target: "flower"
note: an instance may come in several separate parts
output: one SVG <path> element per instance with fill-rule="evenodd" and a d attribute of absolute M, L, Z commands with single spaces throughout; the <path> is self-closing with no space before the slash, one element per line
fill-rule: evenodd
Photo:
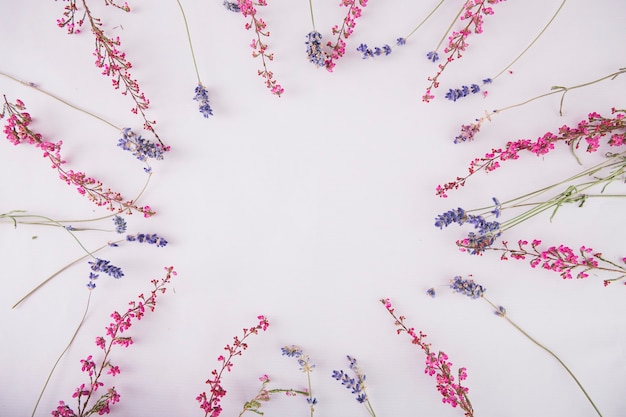
<path fill-rule="evenodd" d="M 206 118 L 214 114 L 212 110 L 209 103 L 208 92 L 206 88 L 205 88 L 201 82 L 195 89 L 195 96 L 193 100 L 198 101 L 199 107 L 199 112 Z"/>
<path fill-rule="evenodd" d="M 164 152 L 170 149 L 169 148 L 157 143 L 153 143 L 139 135 L 135 134 L 130 128 L 124 128 L 122 131 L 122 138 L 119 139 L 118 146 L 124 150 L 129 151 L 139 160 L 145 162 L 149 158 L 159 160 L 164 159 Z"/>
<path fill-rule="evenodd" d="M 138 233 L 135 235 L 127 235 L 126 238 L 127 241 L 132 242 L 136 241 L 140 243 L 146 242 L 146 243 L 155 245 L 158 247 L 165 247 L 169 243 L 165 239 L 161 237 L 156 234 L 148 234 Z"/>
<path fill-rule="evenodd" d="M 124 276 L 123 272 L 120 268 L 110 264 L 110 261 L 97 258 L 96 257 L 95 261 L 91 261 L 87 262 L 91 265 L 91 270 L 95 272 L 103 272 L 112 277 L 118 279 Z"/>
<path fill-rule="evenodd" d="M 362 58 L 365 59 L 372 57 L 380 56 L 383 54 L 386 56 L 391 54 L 392 50 L 390 46 L 386 44 L 381 47 L 376 47 L 373 49 L 368 48 L 367 44 L 360 44 L 360 46 L 356 48 L 357 51 L 362 53 Z"/>
<path fill-rule="evenodd" d="M 468 46 L 466 39 L 472 33 L 479 34 L 483 32 L 483 15 L 492 15 L 494 10 L 490 7 L 486 7 L 486 3 L 493 4 L 499 3 L 505 0 L 477 0 L 473 1 L 466 1 L 463 6 L 460 16 L 460 21 L 467 21 L 467 24 L 462 29 L 452 31 L 448 38 L 448 44 L 444 49 L 444 53 L 448 54 L 443 64 L 439 64 L 437 73 L 433 76 L 428 77 L 430 84 L 426 89 L 425 93 L 422 97 L 422 101 L 430 102 L 434 97 L 431 91 L 439 86 L 439 78 L 447 66 L 456 59 L 460 59 Z M 428 53 L 427 58 L 435 63 L 439 58 L 436 52 L 439 48 L 439 46 L 433 51 Z"/>
<path fill-rule="evenodd" d="M 524 260 L 528 259 L 531 267 L 557 272 L 564 279 L 583 279 L 588 278 L 591 271 L 597 273 L 612 274 L 614 278 L 607 278 L 603 280 L 604 287 L 615 281 L 626 279 L 626 271 L 625 267 L 607 259 L 601 253 L 583 245 L 577 251 L 566 245 L 550 246 L 544 249 L 540 249 L 541 240 L 535 239 L 530 243 L 526 240 L 519 240 L 516 248 L 510 248 L 508 242 L 504 241 L 500 247 L 490 247 L 489 249 L 502 252 L 501 260 L 512 258 L 516 260 Z"/>
<path fill-rule="evenodd" d="M 77 398 L 79 411 L 77 415 L 64 401 L 59 401 L 59 405 L 50 413 L 57 417 L 77 417 L 97 414 L 101 415 L 110 413 L 110 407 L 120 401 L 120 396 L 114 387 L 109 388 L 98 397 L 95 392 L 105 384 L 100 380 L 105 374 L 114 377 L 120 373 L 120 367 L 111 363 L 111 353 L 114 346 L 129 347 L 133 342 L 132 337 L 120 335 L 130 329 L 134 321 L 140 320 L 145 314 L 146 308 L 154 312 L 157 302 L 158 294 L 165 293 L 166 287 L 170 282 L 171 277 L 177 274 L 172 267 L 165 267 L 166 273 L 165 277 L 159 280 L 155 279 L 151 281 L 154 287 L 148 297 L 140 294 L 137 299 L 129 303 L 129 307 L 123 315 L 115 311 L 110 315 L 113 320 L 106 328 L 106 336 L 100 336 L 96 338 L 96 346 L 102 350 L 103 360 L 95 361 L 92 355 L 80 360 L 82 372 L 86 373 L 89 380 L 87 384 L 81 383 L 75 390 L 71 397 Z"/>
<path fill-rule="evenodd" d="M 205 416 L 217 417 L 221 414 L 222 410 L 220 403 L 222 398 L 226 395 L 226 391 L 222 386 L 222 375 L 225 371 L 230 372 L 233 366 L 232 359 L 236 356 L 240 356 L 248 347 L 246 340 L 250 335 L 257 334 L 261 330 L 265 331 L 268 327 L 269 323 L 265 316 L 260 315 L 256 318 L 259 320 L 258 324 L 250 328 L 243 328 L 243 337 L 234 336 L 232 346 L 228 343 L 224 348 L 228 353 L 228 358 L 221 355 L 216 359 L 222 364 L 220 371 L 214 369 L 211 373 L 211 377 L 205 382 L 211 386 L 210 392 L 210 396 L 205 392 L 200 393 L 196 398 L 200 405 L 200 408 L 205 411 Z"/>
<path fill-rule="evenodd" d="M 356 25 L 356 21 L 362 14 L 362 8 L 367 7 L 367 0 L 342 0 L 339 5 L 347 7 L 348 10 L 341 26 L 337 25 L 332 27 L 332 34 L 337 36 L 337 39 L 335 43 L 327 42 L 327 46 L 331 49 L 331 53 L 326 56 L 325 64 L 327 71 L 332 72 L 336 65 L 336 61 L 345 55 L 346 47 L 346 43 L 343 39 L 348 39 L 353 33 Z"/>
<path fill-rule="evenodd" d="M 443 397 L 441 402 L 450 404 L 454 408 L 459 407 L 464 411 L 466 417 L 473 417 L 474 414 L 472 406 L 468 396 L 469 388 L 462 386 L 462 381 L 467 380 L 467 373 L 464 367 L 458 368 L 458 382 L 455 381 L 455 377 L 451 373 L 453 364 L 445 353 L 440 350 L 437 355 L 431 349 L 431 344 L 424 341 L 426 335 L 421 330 L 418 334 L 413 327 L 409 327 L 404 323 L 405 317 L 396 315 L 395 311 L 389 299 L 385 298 L 380 300 L 394 320 L 397 327 L 397 334 L 406 333 L 411 339 L 412 344 L 418 346 L 422 349 L 426 356 L 425 362 L 426 366 L 424 372 L 431 376 L 436 375 L 437 389 Z"/>
<path fill-rule="evenodd" d="M 438 53 L 434 51 L 431 51 L 426 54 L 426 55 L 428 59 L 429 60 L 434 63 L 435 62 L 439 60 L 439 58 Z"/>
<path fill-rule="evenodd" d="M 473 140 L 475 135 L 479 132 L 481 125 L 480 121 L 479 123 L 472 123 L 468 125 L 461 125 L 461 133 L 455 137 L 454 142 L 456 144 L 463 142 L 469 141 Z"/>
<path fill-rule="evenodd" d="M 482 297 L 486 290 L 482 285 L 476 284 L 473 280 L 469 279 L 464 279 L 459 276 L 455 276 L 451 281 L 450 288 L 458 293 L 469 297 L 475 299 Z"/>
<path fill-rule="evenodd" d="M 236 2 L 232 2 L 224 0 L 223 5 L 225 6 L 226 10 L 233 12 L 240 12 L 240 9 L 241 11 L 239 4 Z"/>
<path fill-rule="evenodd" d="M 69 34 L 78 33 L 74 25 L 81 27 L 86 17 L 95 38 L 95 51 L 93 55 L 96 57 L 95 65 L 101 70 L 102 75 L 110 77 L 114 89 L 122 89 L 122 94 L 131 97 L 135 104 L 131 111 L 135 114 L 140 114 L 144 120 L 144 128 L 153 133 L 161 145 L 164 146 L 154 128 L 155 121 L 148 119 L 145 113 L 149 106 L 150 102 L 142 91 L 136 79 L 131 75 L 130 70 L 133 66 L 131 62 L 127 60 L 126 53 L 120 50 L 121 42 L 119 37 L 109 37 L 102 28 L 103 24 L 100 18 L 93 16 L 89 8 L 83 1 L 84 15 L 80 20 L 75 21 L 76 6 L 74 1 L 70 5 L 65 7 L 64 18 L 57 20 L 57 26 L 67 28 Z M 131 12 L 127 4 L 120 6 L 109 0 L 106 4 L 112 4 L 126 12 Z"/>
<path fill-rule="evenodd" d="M 282 355 L 284 356 L 297 358 L 298 363 L 301 371 L 308 374 L 308 381 L 307 402 L 310 406 L 311 411 L 311 415 L 313 415 L 314 407 L 317 403 L 317 399 L 312 395 L 312 391 L 310 375 L 315 367 L 315 365 L 310 362 L 310 358 L 308 354 L 304 354 L 301 347 L 294 345 L 289 346 L 285 346 L 281 348 Z"/>
<path fill-rule="evenodd" d="M 116 233 L 121 234 L 125 232 L 127 228 L 127 224 L 123 217 L 119 216 L 120 215 L 115 215 L 112 219 L 115 225 L 116 231 Z"/>
<path fill-rule="evenodd" d="M 271 93 L 279 97 L 285 92 L 281 85 L 277 83 L 273 76 L 273 72 L 268 70 L 267 62 L 274 60 L 274 53 L 267 53 L 268 45 L 263 42 L 263 38 L 268 38 L 270 33 L 267 29 L 267 25 L 263 19 L 257 17 L 257 11 L 254 5 L 261 6 L 266 6 L 267 4 L 265 0 L 255 3 L 251 0 L 238 0 L 240 10 L 244 17 L 250 17 L 250 21 L 244 25 L 246 30 L 254 29 L 256 36 L 249 45 L 253 50 L 252 56 L 256 58 L 260 56 L 262 63 L 263 69 L 257 72 L 259 76 L 265 79 L 265 84 Z"/>
<path fill-rule="evenodd" d="M 17 99 L 15 103 L 9 103 L 5 96 L 3 108 L 0 112 L 0 119 L 8 115 L 6 124 L 3 130 L 8 140 L 16 146 L 25 143 L 29 144 L 41 149 L 44 158 L 48 159 L 52 164 L 52 168 L 57 170 L 60 179 L 71 185 L 75 186 L 79 193 L 86 196 L 98 206 L 105 206 L 112 211 L 131 213 L 135 211 L 143 212 L 146 217 L 154 214 L 154 212 L 146 212 L 144 208 L 138 207 L 133 200 L 124 201 L 121 194 L 103 186 L 102 182 L 93 178 L 82 172 L 76 172 L 72 170 L 66 170 L 64 166 L 66 162 L 61 155 L 62 140 L 55 143 L 45 140 L 42 135 L 31 130 L 30 125 L 32 118 L 30 114 L 25 111 L 26 107 L 22 101 Z"/>
<path fill-rule="evenodd" d="M 325 55 L 322 49 L 321 42 L 322 36 L 318 31 L 313 31 L 307 34 L 307 40 L 305 43 L 307 46 L 306 52 L 309 61 L 319 67 L 323 67 L 325 64 Z"/>
<path fill-rule="evenodd" d="M 446 93 L 445 98 L 455 102 L 459 99 L 468 96 L 471 92 L 471 94 L 475 94 L 480 91 L 480 87 L 476 84 L 471 84 L 470 87 L 464 85 L 460 88 L 456 89 L 451 89 Z"/>

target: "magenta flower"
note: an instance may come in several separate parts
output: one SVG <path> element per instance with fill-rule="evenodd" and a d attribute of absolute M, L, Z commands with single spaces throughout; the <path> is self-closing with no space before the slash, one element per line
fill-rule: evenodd
<path fill-rule="evenodd" d="M 73 185 L 81 195 L 84 195 L 98 206 L 103 206 L 112 211 L 131 213 L 136 212 L 144 213 L 144 217 L 150 217 L 156 213 L 148 206 L 140 207 L 132 200 L 124 201 L 121 194 L 103 186 L 102 182 L 93 178 L 82 172 L 76 172 L 72 170 L 67 170 L 63 167 L 66 162 L 60 155 L 62 141 L 55 143 L 46 141 L 41 134 L 34 132 L 30 127 L 32 119 L 23 102 L 19 99 L 13 104 L 9 103 L 4 96 L 4 104 L 0 119 L 8 115 L 6 124 L 3 130 L 8 140 L 15 145 L 26 143 L 41 149 L 44 157 L 52 163 L 52 168 L 57 170 L 59 177 L 69 185 Z"/>
<path fill-rule="evenodd" d="M 155 310 L 158 294 L 166 293 L 166 285 L 170 283 L 171 277 L 177 274 L 172 267 L 165 267 L 166 276 L 160 280 L 155 279 L 151 281 L 154 287 L 148 297 L 140 294 L 137 301 L 130 301 L 130 306 L 123 315 L 116 311 L 111 314 L 113 321 L 106 328 L 106 336 L 100 336 L 96 338 L 95 343 L 103 352 L 103 358 L 96 363 L 92 354 L 81 360 L 81 370 L 86 373 L 89 379 L 88 383 L 83 383 L 75 389 L 72 397 L 77 399 L 76 412 L 63 401 L 59 401 L 57 408 L 51 412 L 52 416 L 59 417 L 84 417 L 95 414 L 101 415 L 110 413 L 110 407 L 120 401 L 120 396 L 114 387 L 109 388 L 97 398 L 96 391 L 105 386 L 101 380 L 104 372 L 114 377 L 121 373 L 119 366 L 111 364 L 110 357 L 113 347 L 117 345 L 128 347 L 132 342 L 132 336 L 121 336 L 121 333 L 129 330 L 135 320 L 140 320 L 145 314 L 146 308 L 151 311 Z"/>
<path fill-rule="evenodd" d="M 396 315 L 389 298 L 379 300 L 395 320 L 398 334 L 405 333 L 411 337 L 412 343 L 419 346 L 426 353 L 425 368 L 425 373 L 431 376 L 436 376 L 437 385 L 437 389 L 442 396 L 442 402 L 449 404 L 454 408 L 459 407 L 464 411 L 466 417 L 474 417 L 473 409 L 468 396 L 469 389 L 463 386 L 461 382 L 467 378 L 466 368 L 459 368 L 457 372 L 458 383 L 451 372 L 453 364 L 448 360 L 448 356 L 444 352 L 440 351 L 436 354 L 431 351 L 431 344 L 424 341 L 427 335 L 422 332 L 416 333 L 415 329 L 407 327 L 404 322 L 405 317 Z"/>
<path fill-rule="evenodd" d="M 226 395 L 226 391 L 222 386 L 222 376 L 225 371 L 230 372 L 233 366 L 232 359 L 236 356 L 241 356 L 244 350 L 248 349 L 248 345 L 245 341 L 250 335 L 257 334 L 260 330 L 265 331 L 269 325 L 269 321 L 262 315 L 257 317 L 259 321 L 257 325 L 251 328 L 244 328 L 242 338 L 235 335 L 233 345 L 227 344 L 224 349 L 228 352 L 228 356 L 219 355 L 217 359 L 222 365 L 220 370 L 214 369 L 211 373 L 212 376 L 205 382 L 210 385 L 210 394 L 203 392 L 198 395 L 196 399 L 200 404 L 200 408 L 205 411 L 205 416 L 217 417 L 221 414 L 222 410 L 220 403 L 222 398 Z"/>

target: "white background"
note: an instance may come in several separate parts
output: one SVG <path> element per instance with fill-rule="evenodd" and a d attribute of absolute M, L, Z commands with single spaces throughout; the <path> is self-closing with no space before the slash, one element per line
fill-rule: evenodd
<path fill-rule="evenodd" d="M 35 415 L 48 415 L 61 399 L 72 405 L 71 393 L 84 379 L 79 360 L 99 351 L 92 342 L 110 321 L 108 315 L 150 288 L 149 280 L 163 276 L 162 267 L 173 264 L 178 273 L 155 311 L 131 329 L 136 344 L 113 353 L 112 360 L 123 372 L 112 381 L 123 398 L 112 414 L 144 416 L 204 415 L 195 401 L 225 345 L 263 314 L 270 319 L 269 331 L 251 338 L 249 348 L 224 378 L 224 416 L 237 416 L 244 402 L 257 394 L 259 376 L 269 374 L 273 387 L 303 389 L 307 384 L 294 359 L 280 356 L 281 346 L 299 344 L 317 365 L 312 376 L 317 416 L 368 415 L 349 392 L 330 377 L 333 369 L 347 369 L 346 354 L 356 357 L 367 376 L 369 398 L 378 416 L 461 416 L 462 412 L 442 403 L 433 378 L 424 374 L 424 354 L 404 335 L 396 336 L 392 319 L 378 300 L 388 296 L 409 325 L 426 332 L 434 350 L 444 350 L 456 366 L 467 366 L 469 394 L 477 416 L 589 416 L 596 415 L 576 385 L 556 361 L 495 315 L 487 303 L 451 293 L 445 286 L 454 275 L 471 275 L 487 288 L 488 299 L 507 308 L 510 318 L 558 354 L 577 376 L 605 417 L 626 416 L 626 335 L 623 324 L 626 290 L 620 282 L 604 289 L 601 276 L 564 282 L 556 273 L 531 269 L 527 262 L 502 262 L 494 252 L 475 258 L 459 252 L 454 243 L 470 230 L 452 226 L 442 232 L 433 226 L 435 216 L 450 209 L 488 206 L 493 196 L 504 200 L 555 182 L 582 169 L 564 146 L 543 158 L 526 156 L 489 175 L 478 175 L 444 201 L 433 194 L 436 186 L 465 173 L 470 160 L 513 139 L 536 138 L 565 124 L 574 125 L 592 111 L 608 115 L 611 107 L 624 108 L 624 77 L 567 93 L 562 118 L 557 95 L 497 115 L 470 144 L 453 145 L 460 126 L 485 113 L 548 92 L 552 85 L 571 86 L 602 77 L 622 67 L 626 5 L 621 1 L 570 1 L 535 46 L 490 88 L 487 99 L 478 94 L 453 103 L 442 98 L 447 89 L 495 75 L 522 51 L 547 22 L 561 1 L 508 1 L 494 6 L 495 15 L 485 17 L 484 34 L 470 36 L 468 51 L 445 70 L 432 104 L 420 100 L 436 67 L 424 57 L 437 44 L 462 2 L 449 0 L 407 43 L 389 56 L 365 61 L 355 49 L 361 42 L 379 46 L 407 35 L 437 2 L 370 0 L 333 74 L 315 67 L 306 60 L 304 38 L 311 29 L 308 1 L 272 0 L 258 11 L 272 33 L 267 42 L 276 59 L 269 66 L 286 91 L 282 98 L 272 96 L 255 73 L 262 63 L 250 56 L 253 33 L 244 30 L 244 17 L 225 11 L 219 0 L 184 2 L 202 81 L 207 86 L 215 116 L 204 120 L 193 100 L 196 78 L 180 11 L 175 1 L 132 1 L 129 15 L 93 0 L 88 3 L 108 34 L 119 36 L 140 86 L 152 103 L 147 115 L 156 120 L 160 137 L 173 148 L 164 161 L 153 162 L 154 175 L 141 201 L 159 212 L 152 218 L 128 217 L 129 231 L 157 233 L 171 242 L 165 249 L 128 244 L 98 254 L 125 271 L 123 279 L 100 278 L 85 323 L 52 378 Z M 16 309 L 11 305 L 46 277 L 85 253 L 63 229 L 5 223 L 0 238 L 3 271 L 0 301 L 0 416 L 29 416 L 51 367 L 73 333 L 86 304 L 88 267 L 86 260 L 62 273 Z M 37 85 L 118 125 L 139 131 L 143 121 L 130 113 L 131 100 L 114 90 L 93 64 L 93 38 L 87 27 L 72 37 L 54 24 L 63 12 L 63 2 L 25 0 L 0 4 L 0 70 Z M 116 147 L 120 132 L 17 82 L 0 77 L 0 88 L 10 101 L 22 98 L 34 119 L 33 127 L 51 141 L 63 140 L 68 169 L 83 170 L 132 199 L 146 181 L 140 162 Z M 87 219 L 107 215 L 60 180 L 38 150 L 0 141 L 1 212 L 20 209 L 57 219 Z M 615 261 L 626 255 L 622 200 L 599 200 L 563 208 L 552 222 L 543 214 L 505 233 L 506 241 L 538 238 L 549 244 L 588 245 Z M 335 0 L 314 1 L 316 26 L 326 41 L 346 12 Z M 305 399 L 276 398 L 263 407 L 269 416 L 309 415 Z M 92 250 L 119 236 L 109 232 L 82 232 L 77 236 Z M 437 287 L 436 299 L 424 295 L 429 287 Z M 95 226 L 111 230 L 110 219 Z M 587 166 L 601 156 L 582 158 Z"/>

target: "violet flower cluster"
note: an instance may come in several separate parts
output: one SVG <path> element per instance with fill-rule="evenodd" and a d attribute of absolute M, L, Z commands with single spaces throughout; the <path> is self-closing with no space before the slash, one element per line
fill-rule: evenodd
<path fill-rule="evenodd" d="M 297 359 L 301 371 L 307 374 L 308 388 L 308 392 L 307 403 L 309 404 L 312 416 L 314 411 L 314 407 L 317 403 L 317 400 L 312 394 L 310 375 L 315 367 L 315 365 L 310 362 L 310 358 L 308 354 L 304 354 L 302 349 L 298 346 L 292 345 L 281 348 L 282 355 L 289 357 L 293 357 Z"/>
<path fill-rule="evenodd" d="M 357 365 L 357 360 L 354 358 L 348 355 L 347 358 L 349 362 L 349 369 L 354 372 L 355 376 L 356 377 L 352 378 L 342 370 L 333 370 L 332 377 L 338 381 L 348 389 L 351 390 L 351 393 L 356 395 L 357 402 L 364 403 L 369 400 L 365 390 L 366 388 L 365 382 L 366 376 Z"/>
<path fill-rule="evenodd" d="M 194 100 L 198 102 L 199 108 L 199 112 L 206 118 L 214 114 L 210 106 L 209 101 L 208 92 L 206 88 L 205 88 L 201 82 L 195 89 L 195 95 Z"/>
<path fill-rule="evenodd" d="M 118 142 L 118 146 L 123 150 L 131 152 L 139 161 L 146 162 L 148 159 L 163 160 L 165 151 L 169 150 L 169 147 L 164 146 L 159 143 L 153 143 L 139 135 L 135 133 L 129 128 L 124 128 L 122 131 L 122 136 Z"/>
<path fill-rule="evenodd" d="M 495 241 L 495 239 L 501 235 L 501 230 L 500 223 L 496 221 L 487 221 L 483 216 L 468 214 L 461 208 L 454 209 L 438 215 L 435 219 L 435 226 L 441 229 L 455 223 L 462 226 L 464 223 L 473 224 L 478 233 L 470 232 L 467 238 L 462 241 L 464 248 L 471 254 L 480 254 Z M 491 213 L 499 213 L 499 201 L 495 210 Z M 497 198 L 493 200 L 497 203 Z"/>
<path fill-rule="evenodd" d="M 306 51 L 309 62 L 314 63 L 317 67 L 321 67 L 325 66 L 325 55 L 323 51 L 321 43 L 322 37 L 321 33 L 315 31 L 311 31 L 307 36 L 307 40 L 305 43 L 307 47 Z"/>

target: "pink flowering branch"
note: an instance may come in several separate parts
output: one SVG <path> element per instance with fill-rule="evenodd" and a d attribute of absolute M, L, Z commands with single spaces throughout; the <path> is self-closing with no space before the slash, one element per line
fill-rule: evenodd
<path fill-rule="evenodd" d="M 573 149 L 579 149 L 581 144 L 586 145 L 586 152 L 592 153 L 598 150 L 600 146 L 600 139 L 610 134 L 607 144 L 612 147 L 625 145 L 626 124 L 625 120 L 626 110 L 618 110 L 612 108 L 612 117 L 604 117 L 595 112 L 590 113 L 587 120 L 580 121 L 574 129 L 564 125 L 556 133 L 548 132 L 534 141 L 527 139 L 522 139 L 515 141 L 509 141 L 504 148 L 494 148 L 482 157 L 473 159 L 468 169 L 468 175 L 442 185 L 438 185 L 436 189 L 436 195 L 446 199 L 446 192 L 464 186 L 467 179 L 479 171 L 483 170 L 488 173 L 493 171 L 500 167 L 501 161 L 518 159 L 520 152 L 529 152 L 539 156 L 545 155 L 555 148 L 556 143 L 565 143 Z"/>
<path fill-rule="evenodd" d="M 271 389 L 267 387 L 271 379 L 266 375 L 264 375 L 259 378 L 262 384 L 258 392 L 254 398 L 245 402 L 243 408 L 238 417 L 242 417 L 245 413 L 249 411 L 262 416 L 264 413 L 260 409 L 263 403 L 266 403 L 270 401 L 272 395 L 277 394 L 284 394 L 289 397 L 294 397 L 299 394 L 306 397 L 309 397 L 309 392 L 301 390 L 277 388 Z"/>
<path fill-rule="evenodd" d="M 524 240 L 519 240 L 516 248 L 510 248 L 507 241 L 502 241 L 502 247 L 488 247 L 489 250 L 502 252 L 501 259 L 506 261 L 510 258 L 517 260 L 524 260 L 529 259 L 531 268 L 540 268 L 556 272 L 564 279 L 571 279 L 575 276 L 578 280 L 589 277 L 589 273 L 601 272 L 618 275 L 614 278 L 602 280 L 605 287 L 612 282 L 626 278 L 626 267 L 611 261 L 603 257 L 602 253 L 596 251 L 583 245 L 576 251 L 564 245 L 551 246 L 546 249 L 540 249 L 541 241 L 536 239 L 531 242 Z M 620 260 L 626 265 L 626 256 Z"/>
<path fill-rule="evenodd" d="M 26 143 L 35 146 L 43 151 L 43 156 L 52 163 L 52 168 L 57 170 L 59 177 L 69 185 L 74 185 L 80 194 L 86 196 L 98 206 L 106 206 L 108 210 L 130 214 L 134 211 L 143 213 L 144 217 L 150 217 L 156 213 L 148 206 L 139 207 L 133 200 L 124 201 L 121 194 L 103 186 L 102 182 L 86 175 L 86 173 L 63 169 L 63 165 L 67 162 L 60 155 L 62 141 L 55 143 L 46 141 L 41 134 L 34 132 L 30 127 L 32 119 L 23 102 L 19 99 L 13 104 L 8 102 L 4 95 L 4 103 L 0 118 L 7 116 L 7 122 L 3 130 L 8 140 L 15 145 Z"/>
<path fill-rule="evenodd" d="M 453 61 L 462 57 L 462 52 L 464 52 L 469 44 L 465 41 L 472 33 L 479 34 L 483 32 L 483 15 L 491 15 L 494 13 L 492 7 L 488 6 L 502 2 L 503 0 L 466 0 L 460 20 L 468 22 L 463 29 L 452 32 L 448 39 L 448 44 L 443 52 L 448 55 L 444 63 L 438 65 L 438 71 L 436 75 L 428 78 L 431 83 L 427 88 L 424 95 L 422 97 L 422 101 L 426 102 L 430 102 L 434 97 L 432 90 L 438 88 L 439 84 L 439 78 L 447 66 Z M 436 51 L 429 53 L 429 59 L 432 55 L 434 62 L 437 58 Z"/>
<path fill-rule="evenodd" d="M 440 351 L 436 354 L 431 351 L 431 344 L 424 341 L 427 335 L 421 332 L 417 333 L 414 328 L 407 327 L 404 322 L 405 317 L 396 315 L 389 298 L 379 300 L 395 320 L 395 325 L 398 327 L 397 334 L 405 333 L 411 337 L 413 344 L 417 345 L 423 350 L 426 355 L 426 364 L 425 373 L 431 376 L 436 375 L 437 387 L 442 396 L 442 402 L 450 404 L 454 409 L 458 406 L 464 411 L 466 417 L 470 417 L 474 416 L 474 412 L 468 396 L 469 389 L 462 386 L 461 382 L 467 378 L 466 367 L 459 368 L 457 373 L 459 382 L 455 383 L 455 378 L 452 374 L 452 362 L 448 361 L 448 357 L 444 352 Z"/>
<path fill-rule="evenodd" d="M 91 30 L 95 38 L 95 49 L 94 56 L 96 57 L 95 66 L 102 69 L 102 74 L 112 79 L 112 84 L 115 89 L 123 87 L 122 94 L 131 96 L 136 105 L 130 110 L 135 114 L 140 114 L 144 120 L 144 129 L 153 133 L 161 145 L 165 146 L 154 129 L 156 121 L 148 119 L 145 112 L 150 102 L 140 88 L 137 81 L 131 76 L 132 63 L 126 59 L 126 54 L 119 49 L 121 42 L 119 37 L 108 37 L 102 28 L 101 19 L 93 16 L 85 0 L 81 0 L 84 11 L 81 17 L 77 20 L 76 15 L 78 11 L 75 0 L 70 0 L 63 14 L 63 18 L 57 20 L 57 26 L 66 28 L 69 34 L 79 33 L 86 17 L 90 25 Z M 105 4 L 113 6 L 126 12 L 130 12 L 130 8 L 127 3 L 120 5 L 111 0 L 105 0 Z"/>
<path fill-rule="evenodd" d="M 343 39 L 348 39 L 352 34 L 356 25 L 356 21 L 362 14 L 362 8 L 367 7 L 367 0 L 358 0 L 358 6 L 357 4 L 357 0 L 341 0 L 340 6 L 344 6 L 348 8 L 347 14 L 342 23 L 341 27 L 335 25 L 332 29 L 332 34 L 337 36 L 337 40 L 334 44 L 329 41 L 326 45 L 331 49 L 331 53 L 326 53 L 326 58 L 324 61 L 324 65 L 329 72 L 332 72 L 336 65 L 335 61 L 344 56 L 346 48 L 346 43 Z"/>
<path fill-rule="evenodd" d="M 252 57 L 261 57 L 263 70 L 258 70 L 258 75 L 265 79 L 265 86 L 270 89 L 271 93 L 279 97 L 284 93 L 284 90 L 273 77 L 273 72 L 268 70 L 267 65 L 267 61 L 272 61 L 275 54 L 267 52 L 268 45 L 263 42 L 263 38 L 270 36 L 270 32 L 266 30 L 266 24 L 262 18 L 257 18 L 257 9 L 253 6 L 267 6 L 266 0 L 259 0 L 258 3 L 253 3 L 252 0 L 237 0 L 240 10 L 244 17 L 250 17 L 250 21 L 244 25 L 246 30 L 254 29 L 256 36 L 251 42 L 250 46 L 253 50 Z"/>
<path fill-rule="evenodd" d="M 248 348 L 248 344 L 244 341 L 251 335 L 257 334 L 260 330 L 265 331 L 269 325 L 269 321 L 263 315 L 256 317 L 260 320 L 257 325 L 251 328 L 244 328 L 242 337 L 235 336 L 232 346 L 228 344 L 223 348 L 228 352 L 228 356 L 220 355 L 217 359 L 222 365 L 220 370 L 214 369 L 211 373 L 212 377 L 205 382 L 210 385 L 210 396 L 204 391 L 195 398 L 200 404 L 200 408 L 205 411 L 205 416 L 217 417 L 221 414 L 222 410 L 220 403 L 222 398 L 226 395 L 226 391 L 222 386 L 222 376 L 225 371 L 230 372 L 233 366 L 232 359 L 236 356 L 241 356 L 243 352 Z"/>
<path fill-rule="evenodd" d="M 536 100 L 556 94 L 561 94 L 559 109 L 559 115 L 563 116 L 563 106 L 566 93 L 570 91 L 590 86 L 605 80 L 613 80 L 622 74 L 626 73 L 626 68 L 621 68 L 617 71 L 597 79 L 580 84 L 568 87 L 560 86 L 552 86 L 550 92 L 539 95 L 516 104 L 511 105 L 494 110 L 490 112 L 485 111 L 484 117 L 476 118 L 471 124 L 462 124 L 460 134 L 454 139 L 454 143 L 469 142 L 474 140 L 476 134 L 479 132 L 482 125 L 486 120 L 491 121 L 492 117 L 505 111 L 519 107 L 532 102 Z"/>
<path fill-rule="evenodd" d="M 122 336 L 121 334 L 130 329 L 134 322 L 143 319 L 147 308 L 151 313 L 155 310 L 158 294 L 165 293 L 172 276 L 177 274 L 172 267 L 165 267 L 166 276 L 159 280 L 155 279 L 151 281 L 154 287 L 148 297 L 143 294 L 138 295 L 138 300 L 129 302 L 129 307 L 125 313 L 121 314 L 116 311 L 111 314 L 113 321 L 106 328 L 106 335 L 97 337 L 95 343 L 103 352 L 103 356 L 98 365 L 91 354 L 81 361 L 81 370 L 89 376 L 89 383 L 83 383 L 77 387 L 72 397 L 77 399 L 78 404 L 75 411 L 63 401 L 59 401 L 57 408 L 51 412 L 54 417 L 85 417 L 96 413 L 101 415 L 110 413 L 110 407 L 120 401 L 120 396 L 113 385 L 106 392 L 96 399 L 96 391 L 105 386 L 101 379 L 106 375 L 114 377 L 120 373 L 120 367 L 110 362 L 110 355 L 114 346 L 120 346 L 127 347 L 134 343 L 131 336 Z"/>

